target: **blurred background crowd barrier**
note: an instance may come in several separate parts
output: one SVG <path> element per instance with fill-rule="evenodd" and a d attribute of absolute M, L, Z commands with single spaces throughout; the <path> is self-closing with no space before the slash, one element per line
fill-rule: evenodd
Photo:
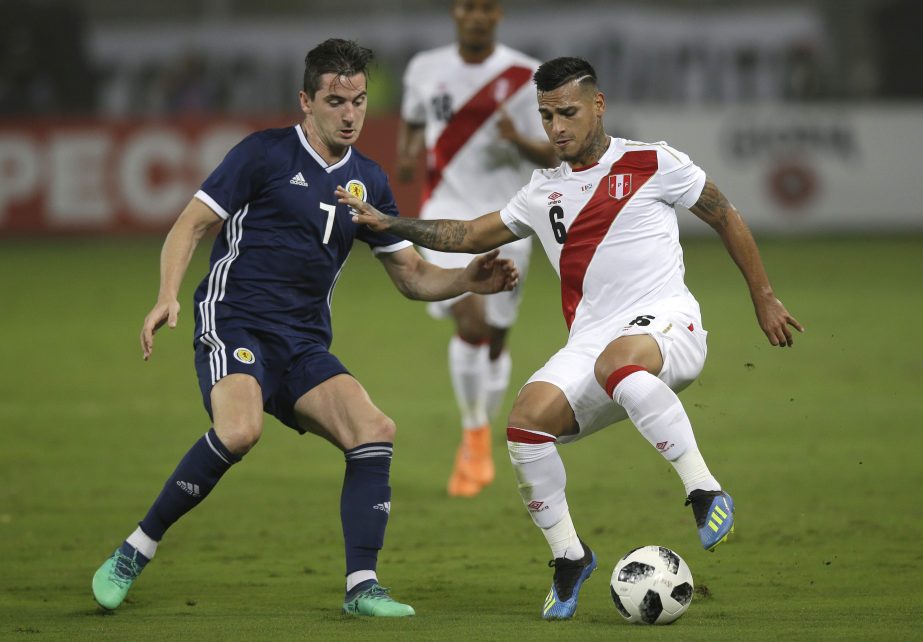
<path fill-rule="evenodd" d="M 235 142 L 254 129 L 293 124 L 301 118 L 297 102 L 306 51 L 329 36 L 354 38 L 375 50 L 377 59 L 370 83 L 370 116 L 358 147 L 390 170 L 393 164 L 403 68 L 415 52 L 454 41 L 449 0 L 366 3 L 353 0 L 197 0 L 126 3 L 113 0 L 36 0 L 0 5 L 0 236 L 81 233 L 163 232 L 169 226 L 205 176 Z M 498 39 L 543 60 L 562 55 L 580 55 L 594 63 L 607 96 L 609 133 L 639 140 L 664 140 L 690 154 L 734 200 L 757 231 L 782 234 L 922 231 L 923 211 L 914 189 L 920 174 L 916 160 L 923 145 L 923 45 L 923 3 L 916 0 L 810 0 L 785 4 L 760 0 L 677 0 L 569 3 L 507 0 Z M 404 214 L 416 215 L 420 185 L 393 183 Z"/>

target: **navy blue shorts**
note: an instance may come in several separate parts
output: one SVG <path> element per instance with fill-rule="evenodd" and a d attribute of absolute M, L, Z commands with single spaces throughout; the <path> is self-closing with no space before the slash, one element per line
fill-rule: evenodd
<path fill-rule="evenodd" d="M 302 433 L 307 432 L 298 425 L 294 412 L 295 402 L 304 394 L 335 375 L 349 373 L 342 363 L 321 344 L 309 339 L 286 336 L 247 328 L 232 328 L 207 333 L 195 339 L 195 364 L 204 405 L 211 418 L 212 414 L 210 394 L 212 387 L 222 378 L 230 374 L 241 373 L 253 376 L 260 383 L 265 411 L 286 425 Z"/>

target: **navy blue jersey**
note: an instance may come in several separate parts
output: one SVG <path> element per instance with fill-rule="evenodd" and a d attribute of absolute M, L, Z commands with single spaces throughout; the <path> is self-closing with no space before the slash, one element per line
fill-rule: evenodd
<path fill-rule="evenodd" d="M 224 328 L 243 327 L 268 330 L 280 334 L 314 337 L 328 348 L 332 339 L 330 307 L 334 286 L 356 237 L 367 243 L 375 253 L 396 251 L 411 244 L 395 236 L 373 232 L 352 222 L 349 207 L 338 203 L 333 190 L 339 184 L 388 215 L 399 214 L 386 175 L 377 164 L 350 147 L 342 160 L 330 166 L 310 146 L 299 124 L 290 128 L 264 130 L 250 135 L 232 149 L 195 195 L 226 221 L 211 251 L 211 269 L 195 292 L 196 316 L 196 337 Z"/>

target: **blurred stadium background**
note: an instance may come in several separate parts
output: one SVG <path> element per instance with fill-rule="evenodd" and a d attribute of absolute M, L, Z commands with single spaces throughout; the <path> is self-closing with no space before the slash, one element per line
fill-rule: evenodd
<path fill-rule="evenodd" d="M 34 0 L 0 6 L 0 235 L 163 231 L 230 145 L 253 128 L 290 123 L 299 117 L 297 102 L 305 51 L 331 34 L 357 39 L 375 50 L 379 61 L 372 78 L 371 117 L 359 146 L 389 169 L 394 157 L 394 136 L 404 64 L 418 50 L 451 42 L 455 33 L 448 15 L 449 1 L 412 0 L 370 3 L 353 0 L 165 0 L 155 3 L 127 3 L 114 0 Z M 609 130 L 636 140 L 664 139 L 686 151 L 720 181 L 759 233 L 830 233 L 923 230 L 923 215 L 912 186 L 920 176 L 915 160 L 923 144 L 923 41 L 916 35 L 923 22 L 923 4 L 914 0 L 804 0 L 800 2 L 681 0 L 570 3 L 566 9 L 551 1 L 507 0 L 499 39 L 540 59 L 569 54 L 585 56 L 596 65 L 609 101 Z M 415 215 L 420 186 L 394 183 L 405 215 Z"/>
<path fill-rule="evenodd" d="M 550 628 L 536 616 L 549 578 L 546 546 L 524 513 L 504 454 L 502 419 L 494 426 L 498 481 L 470 503 L 447 501 L 444 488 L 457 440 L 457 418 L 443 355 L 451 327 L 428 320 L 421 305 L 401 300 L 370 253 L 358 247 L 336 291 L 333 348 L 400 428 L 392 479 L 395 507 L 382 560 L 386 582 L 419 609 L 413 623 L 347 622 L 337 613 L 342 570 L 338 499 L 342 461 L 329 444 L 268 425 L 257 452 L 190 518 L 181 521 L 122 611 L 105 618 L 93 604 L 88 582 L 98 564 L 145 510 L 176 458 L 206 426 L 191 366 L 191 292 L 207 268 L 207 249 L 198 250 L 183 287 L 180 329 L 159 335 L 153 364 L 142 363 L 136 334 L 157 290 L 157 260 L 164 233 L 202 180 L 232 144 L 253 129 L 296 123 L 304 54 L 329 36 L 353 37 L 377 51 L 369 118 L 358 147 L 389 170 L 393 165 L 402 69 L 413 52 L 453 41 L 450 0 L 371 3 L 357 0 L 27 0 L 0 3 L 0 510 L 0 638 L 89 639 L 612 639 L 618 618 L 608 594 L 606 568 L 632 547 L 657 542 L 682 552 L 701 587 L 690 613 L 668 632 L 677 639 L 918 639 L 923 606 L 920 499 L 923 350 L 914 330 L 923 311 L 923 206 L 918 195 L 923 131 L 923 3 L 918 0 L 699 0 L 591 1 L 507 0 L 498 39 L 542 59 L 576 53 L 594 62 L 609 102 L 609 132 L 642 140 L 668 140 L 711 173 L 752 225 L 780 297 L 807 328 L 792 351 L 771 350 L 754 321 L 744 285 L 716 237 L 691 215 L 682 216 L 689 285 L 701 301 L 710 338 L 708 367 L 683 396 L 706 454 L 740 504 L 737 542 L 713 556 L 700 550 L 672 471 L 627 424 L 563 450 L 575 519 L 603 561 L 574 622 Z M 520 323 L 512 331 L 513 391 L 564 342 L 558 286 L 546 260 L 534 255 Z M 394 182 L 402 212 L 415 216 L 420 185 Z M 666 631 L 634 630 L 638 637 L 661 640 Z"/>

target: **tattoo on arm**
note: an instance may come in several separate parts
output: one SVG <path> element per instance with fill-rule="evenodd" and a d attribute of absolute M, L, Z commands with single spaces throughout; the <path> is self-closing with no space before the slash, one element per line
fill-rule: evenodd
<path fill-rule="evenodd" d="M 465 249 L 464 243 L 467 236 L 466 222 L 457 220 L 439 220 L 429 221 L 414 219 L 396 218 L 390 221 L 390 225 L 388 231 L 424 247 L 439 251 L 457 251 Z"/>
<path fill-rule="evenodd" d="M 726 227 L 730 218 L 735 213 L 735 208 L 710 179 L 706 183 L 700 197 L 691 210 L 696 215 L 715 229 L 720 229 Z"/>

